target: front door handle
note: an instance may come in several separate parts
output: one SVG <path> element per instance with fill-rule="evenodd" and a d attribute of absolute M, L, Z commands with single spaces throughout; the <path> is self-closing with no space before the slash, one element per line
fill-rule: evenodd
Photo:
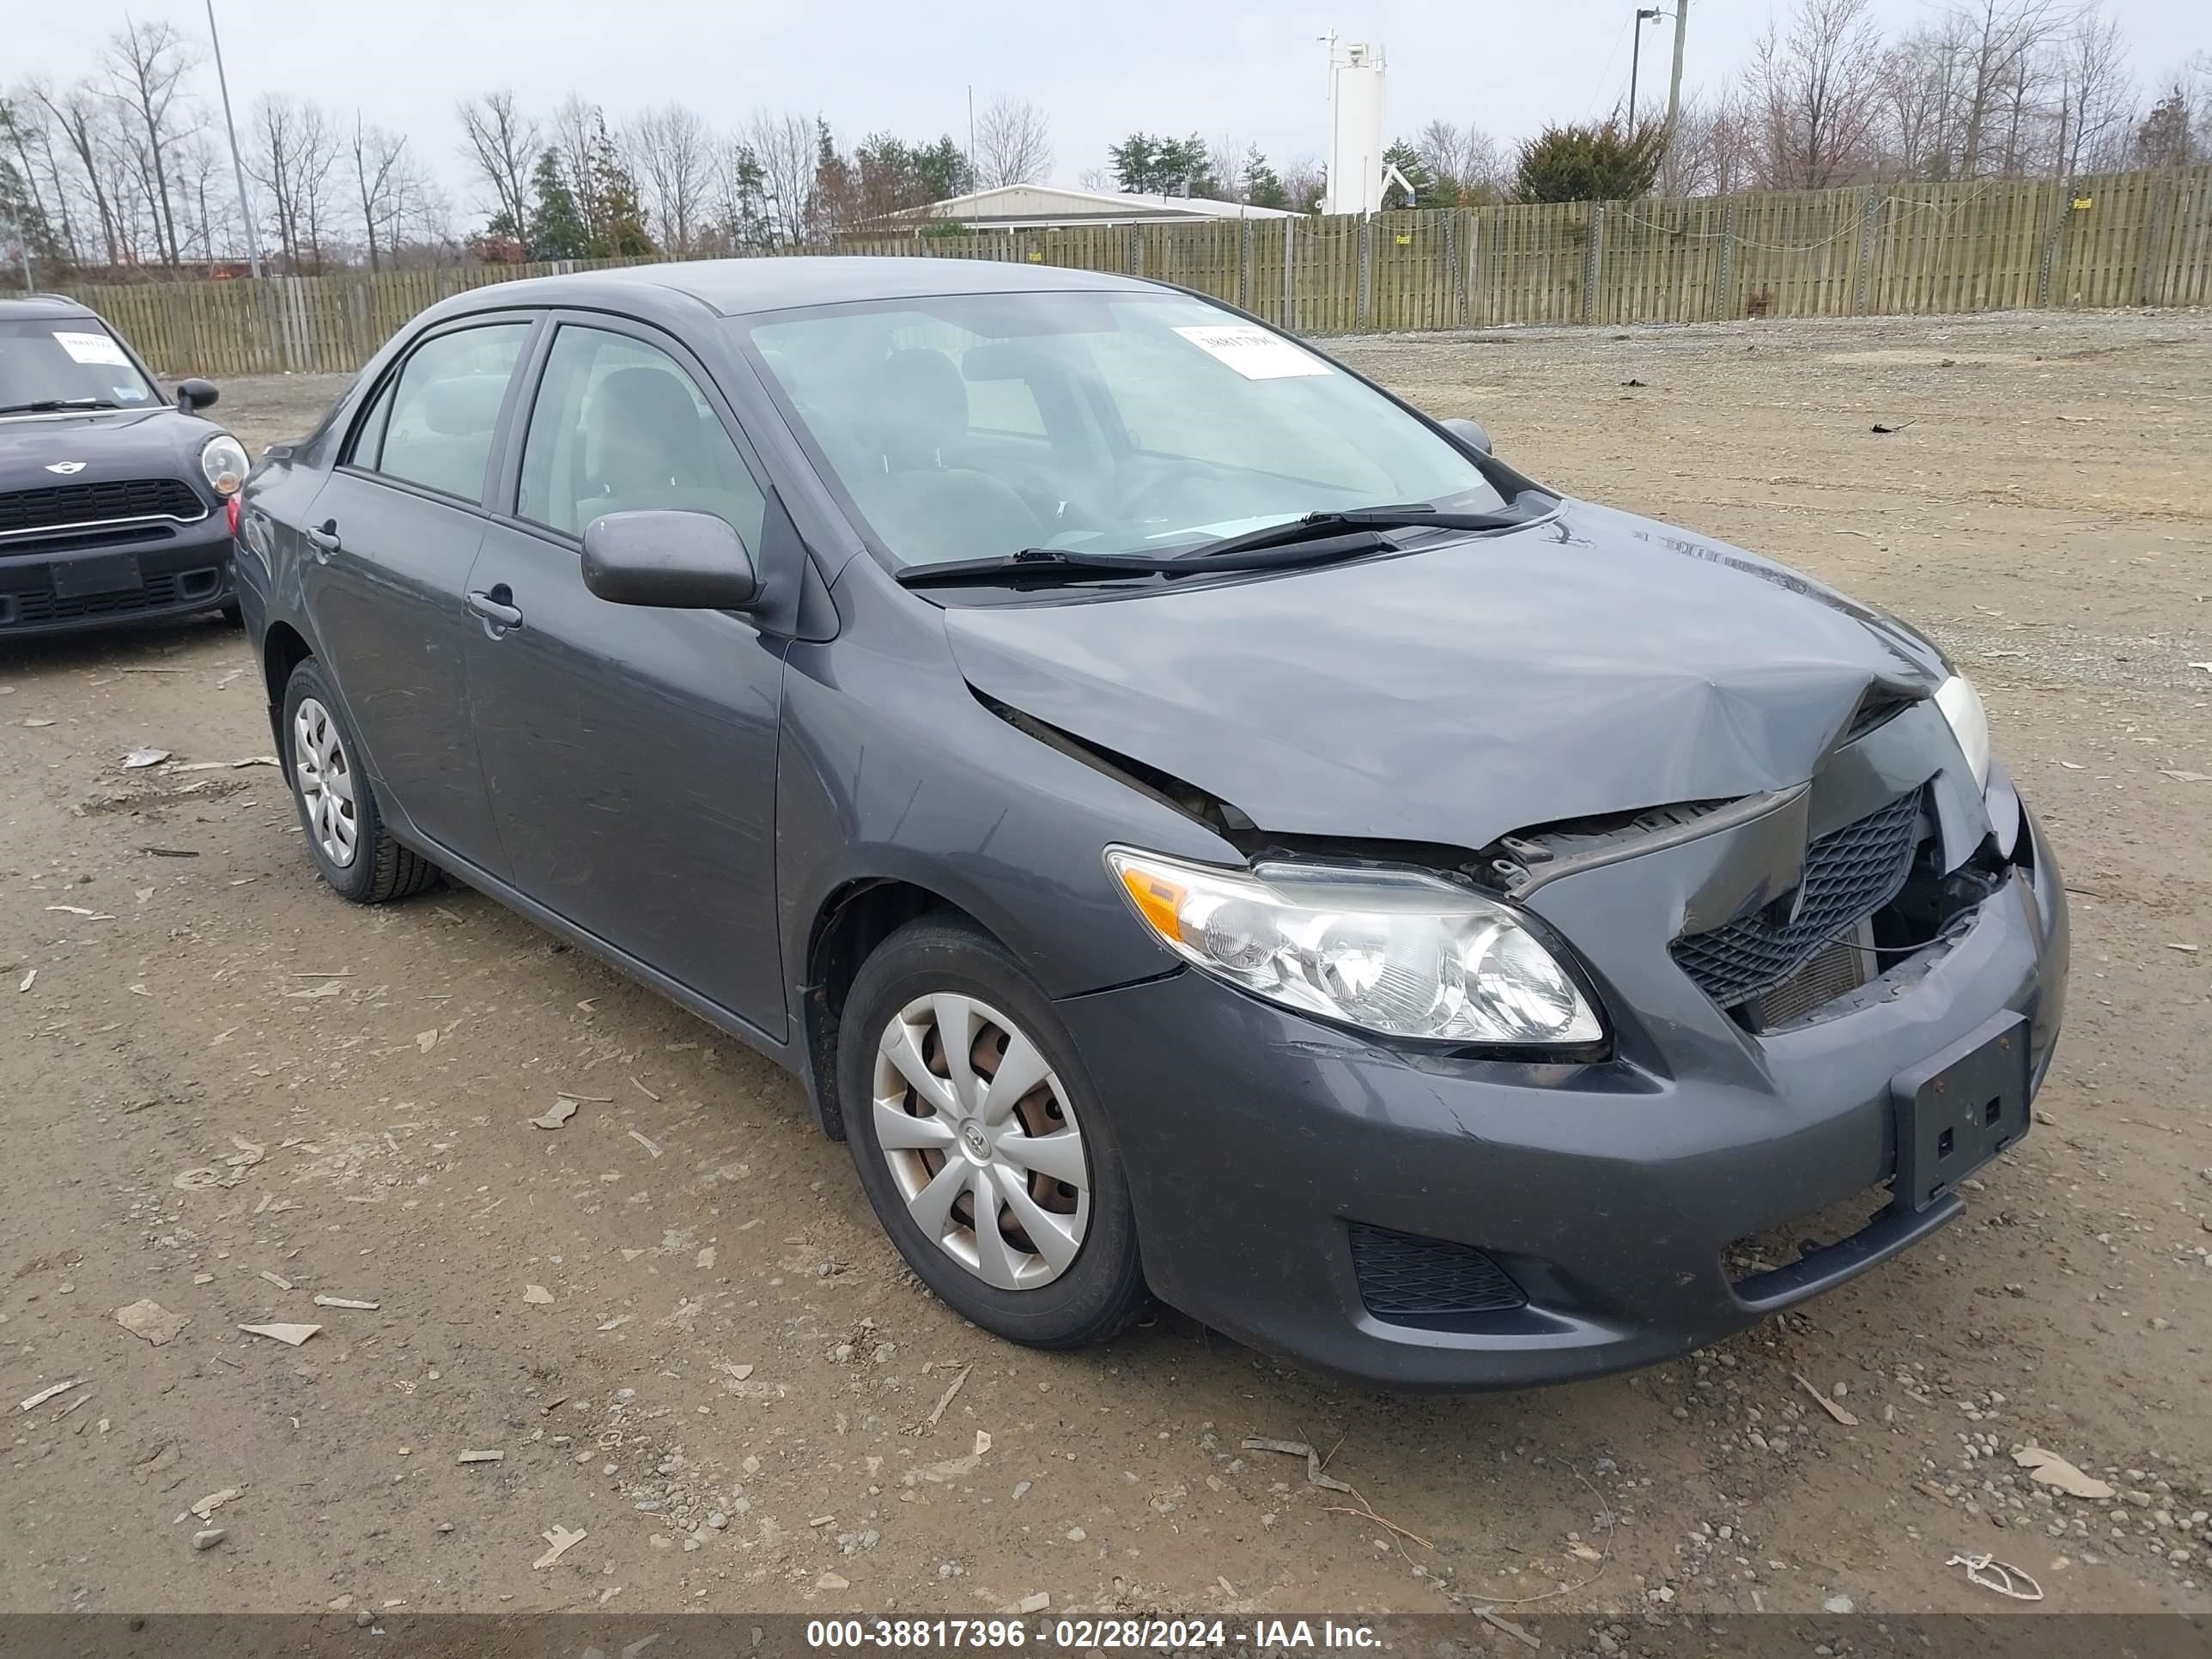
<path fill-rule="evenodd" d="M 488 633 L 495 638 L 507 630 L 522 627 L 524 619 L 522 611 L 510 602 L 513 597 L 510 589 L 503 583 L 488 591 L 470 591 L 466 596 L 467 609 L 485 621 Z"/>
<path fill-rule="evenodd" d="M 314 550 L 314 556 L 319 562 L 327 562 L 331 555 L 341 550 L 342 544 L 335 520 L 330 520 L 321 527 L 309 526 L 305 531 L 306 538 Z"/>

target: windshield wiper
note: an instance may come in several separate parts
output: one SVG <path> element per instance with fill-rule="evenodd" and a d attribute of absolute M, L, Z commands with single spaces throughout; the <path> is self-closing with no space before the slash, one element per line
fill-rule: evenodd
<path fill-rule="evenodd" d="M 40 412 L 52 412 L 70 410 L 99 410 L 120 408 L 119 404 L 111 400 L 88 398 L 50 398 L 0 406 L 0 415 Z"/>
<path fill-rule="evenodd" d="M 1504 514 L 1446 512 L 1421 502 L 1310 513 L 1297 519 L 1200 544 L 1181 553 L 1180 559 L 1212 562 L 1249 550 L 1293 544 L 1353 529 L 1369 530 L 1429 528 L 1475 531 L 1509 528 L 1525 522 L 1523 517 Z"/>
<path fill-rule="evenodd" d="M 909 587 L 969 585 L 1006 585 L 1103 580 L 1134 576 L 1188 576 L 1200 574 L 1187 554 L 1167 556 L 1142 554 L 1096 553 L 1032 547 L 1010 556 L 908 566 L 896 572 L 895 580 Z M 1332 535 L 1294 538 L 1284 544 L 1224 550 L 1223 555 L 1205 561 L 1205 574 L 1332 562 L 1389 550 L 1395 545 L 1376 529 L 1358 528 Z"/>

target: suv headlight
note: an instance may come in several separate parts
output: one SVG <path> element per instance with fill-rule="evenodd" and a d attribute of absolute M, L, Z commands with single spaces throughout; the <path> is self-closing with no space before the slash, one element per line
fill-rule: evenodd
<path fill-rule="evenodd" d="M 1967 678 L 1954 672 L 1939 688 L 1934 699 L 1950 725 L 1978 788 L 1986 790 L 1990 763 L 1990 740 L 1985 709 L 1977 690 Z"/>
<path fill-rule="evenodd" d="M 200 451 L 200 463 L 206 482 L 220 495 L 227 497 L 235 495 L 241 486 L 250 468 L 250 461 L 240 442 L 226 433 L 210 438 Z"/>
<path fill-rule="evenodd" d="M 1196 865 L 1114 846 L 1106 860 L 1139 917 L 1178 957 L 1269 1000 L 1395 1037 L 1519 1046 L 1588 1044 L 1603 1036 L 1603 1024 L 1574 980 L 1508 908 L 1426 874 L 1280 863 L 1261 865 L 1248 872 Z"/>

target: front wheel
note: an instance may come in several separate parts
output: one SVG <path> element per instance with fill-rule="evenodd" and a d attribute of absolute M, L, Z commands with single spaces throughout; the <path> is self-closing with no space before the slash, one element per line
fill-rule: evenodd
<path fill-rule="evenodd" d="M 288 681 L 283 714 L 283 762 L 311 857 L 325 884 L 353 903 L 373 904 L 410 896 L 428 886 L 437 873 L 434 866 L 392 837 L 384 825 L 371 783 L 358 765 L 359 745 L 337 711 L 337 703 L 316 660 L 310 657 L 299 663 Z"/>
<path fill-rule="evenodd" d="M 1016 1342 L 1046 1349 L 1075 1348 L 1109 1339 L 1146 1304 L 1134 1222 L 1116 1141 L 1049 1000 L 1003 947 L 974 927 L 951 918 L 925 917 L 896 931 L 865 962 L 851 989 L 841 1022 L 836 1081 L 853 1155 L 872 1207 L 908 1264 L 945 1302 L 973 1323 Z"/>

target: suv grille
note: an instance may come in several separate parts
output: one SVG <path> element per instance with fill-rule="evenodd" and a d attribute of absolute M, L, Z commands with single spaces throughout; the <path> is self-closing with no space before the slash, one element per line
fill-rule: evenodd
<path fill-rule="evenodd" d="M 1718 1005 L 1729 1009 L 1783 985 L 1824 944 L 1889 902 L 1902 887 L 1917 848 L 1920 799 L 1915 791 L 1808 844 L 1802 877 L 1803 902 L 1796 921 L 1776 928 L 1755 915 L 1709 933 L 1676 939 L 1670 950 L 1679 966 Z"/>
<path fill-rule="evenodd" d="M 206 516 L 207 506 L 184 480 L 172 477 L 62 485 L 0 493 L 0 534 L 114 520 L 163 517 L 188 521 Z"/>
<path fill-rule="evenodd" d="M 1357 1222 L 1349 1224 L 1352 1261 L 1364 1304 L 1377 1316 L 1442 1316 L 1510 1310 L 1525 1305 L 1526 1297 L 1509 1275 L 1480 1249 L 1457 1243 L 1399 1232 Z"/>

